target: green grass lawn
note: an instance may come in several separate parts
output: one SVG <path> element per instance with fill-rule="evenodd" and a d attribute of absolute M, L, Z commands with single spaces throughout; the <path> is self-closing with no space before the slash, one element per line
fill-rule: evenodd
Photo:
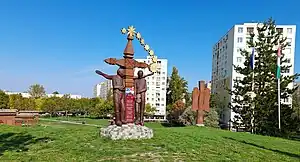
<path fill-rule="evenodd" d="M 300 142 L 278 138 L 261 136 L 244 133 L 237 133 L 209 128 L 191 127 L 182 127 L 170 128 L 161 126 L 159 123 L 148 123 L 147 126 L 154 129 L 154 138 L 147 140 L 112 141 L 99 136 L 99 128 L 93 126 L 69 124 L 46 121 L 41 121 L 40 125 L 32 127 L 23 127 L 0 125 L 0 161 L 40 161 L 44 162 L 51 161 L 56 161 L 60 162 L 67 161 L 162 161 L 257 161 L 300 161 Z M 88 123 L 104 126 L 109 123 L 105 120 L 86 119 L 76 118 L 69 118 L 69 120 L 80 122 L 84 120 Z"/>

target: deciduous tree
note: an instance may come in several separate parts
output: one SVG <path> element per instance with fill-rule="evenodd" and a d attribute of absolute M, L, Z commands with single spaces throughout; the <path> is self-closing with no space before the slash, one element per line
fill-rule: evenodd
<path fill-rule="evenodd" d="M 9 109 L 9 96 L 3 92 L 1 89 L 0 91 L 0 109 Z"/>
<path fill-rule="evenodd" d="M 34 98 L 40 98 L 44 96 L 45 96 L 45 90 L 43 86 L 39 84 L 33 84 L 35 85 L 31 85 L 29 88 L 28 93 Z"/>

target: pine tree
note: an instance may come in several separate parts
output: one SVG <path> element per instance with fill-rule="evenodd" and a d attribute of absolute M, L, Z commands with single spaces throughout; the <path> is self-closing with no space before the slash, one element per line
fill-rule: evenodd
<path fill-rule="evenodd" d="M 167 104 L 169 105 L 173 105 L 175 102 L 183 100 L 185 97 L 186 96 L 188 95 L 187 82 L 185 79 L 180 77 L 178 71 L 179 70 L 175 67 L 173 67 L 171 76 L 169 80 L 169 84 L 167 98 Z"/>
<path fill-rule="evenodd" d="M 233 99 L 230 105 L 233 111 L 237 114 L 233 123 L 236 127 L 241 125 L 245 127 L 246 131 L 250 131 L 252 127 L 251 124 L 252 115 L 254 118 L 254 129 L 256 133 L 268 135 L 279 135 L 278 120 L 277 79 L 275 78 L 276 74 L 278 46 L 283 51 L 288 45 L 280 30 L 276 28 L 275 21 L 271 18 L 263 23 L 259 23 L 256 28 L 257 30 L 257 34 L 253 33 L 250 34 L 250 38 L 247 42 L 247 48 L 240 51 L 245 60 L 243 67 L 233 65 L 236 72 L 242 74 L 244 77 L 240 80 L 234 80 L 234 89 L 230 91 Z M 281 134 L 286 134 L 296 127 L 291 118 L 293 112 L 291 105 L 281 102 Z M 288 86 L 300 75 L 296 74 L 291 76 L 281 76 L 280 81 L 281 99 L 289 98 L 295 89 L 289 89 Z M 287 60 L 282 51 L 281 64 L 281 70 L 285 71 L 291 67 L 291 66 L 285 64 Z M 252 47 L 255 49 L 254 65 L 254 69 L 250 68 Z M 252 90 L 252 83 L 254 83 L 254 90 L 255 96 L 253 100 L 249 94 Z"/>

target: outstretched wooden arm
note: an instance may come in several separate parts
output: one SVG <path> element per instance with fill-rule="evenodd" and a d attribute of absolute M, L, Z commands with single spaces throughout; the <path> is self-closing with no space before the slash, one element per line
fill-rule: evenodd
<path fill-rule="evenodd" d="M 116 65 L 117 61 L 117 59 L 115 58 L 107 58 L 109 59 L 105 59 L 104 62 L 106 62 L 108 64 L 112 65 Z"/>
<path fill-rule="evenodd" d="M 99 75 L 100 75 L 107 79 L 111 80 L 113 77 L 113 75 L 108 75 L 98 70 L 94 71 Z"/>
<path fill-rule="evenodd" d="M 151 73 L 143 76 L 143 78 L 145 78 L 154 74 L 154 72 L 151 72 Z"/>
<path fill-rule="evenodd" d="M 151 73 L 143 76 L 142 78 L 145 78 L 154 74 L 154 72 L 151 72 Z M 139 79 L 138 76 L 136 76 L 132 79 L 136 80 L 134 79 Z"/>

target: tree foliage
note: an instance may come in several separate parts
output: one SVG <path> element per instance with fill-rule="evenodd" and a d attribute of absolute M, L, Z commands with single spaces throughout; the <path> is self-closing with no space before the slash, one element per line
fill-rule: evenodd
<path fill-rule="evenodd" d="M 44 96 L 45 96 L 45 90 L 43 86 L 39 84 L 33 84 L 35 85 L 31 85 L 29 88 L 28 93 L 34 98 L 40 98 Z"/>
<path fill-rule="evenodd" d="M 219 128 L 219 116 L 216 110 L 215 109 L 211 109 L 210 111 L 206 113 L 204 120 L 204 125 L 210 127 Z"/>
<path fill-rule="evenodd" d="M 21 94 L 11 94 L 13 95 L 9 95 L 9 105 L 10 109 L 18 109 L 23 110 L 24 105 L 23 107 L 23 105 L 24 101 L 23 103 L 23 98 Z"/>
<path fill-rule="evenodd" d="M 154 114 L 156 111 L 156 107 L 152 107 L 151 104 L 147 103 L 145 106 L 145 115 L 149 116 L 154 115 Z"/>
<path fill-rule="evenodd" d="M 188 82 L 183 78 L 179 76 L 179 73 L 177 68 L 175 67 L 173 67 L 171 76 L 168 81 L 169 83 L 169 85 L 167 93 L 167 105 L 172 105 L 176 102 L 178 101 L 182 101 L 184 99 L 189 102 L 190 99 L 188 98 L 190 97 L 188 91 Z"/>
<path fill-rule="evenodd" d="M 192 110 L 191 106 L 190 106 L 188 107 L 187 107 L 181 115 L 180 115 L 178 120 L 181 125 L 189 126 L 190 125 L 194 125 L 196 124 L 197 112 Z"/>
<path fill-rule="evenodd" d="M 20 110 L 35 110 L 36 108 L 36 104 L 35 99 L 31 98 L 22 98 L 21 101 L 21 109 L 17 109 Z"/>
<path fill-rule="evenodd" d="M 6 93 L 1 90 L 0 91 L 0 109 L 8 109 L 9 107 L 9 96 L 6 94 L 4 94 Z"/>
<path fill-rule="evenodd" d="M 283 51 L 281 59 L 281 67 L 282 71 L 289 69 L 291 65 L 286 65 L 287 61 L 284 52 L 288 44 L 280 31 L 276 29 L 275 20 L 270 19 L 260 24 L 256 27 L 258 34 L 251 33 L 249 40 L 247 42 L 247 48 L 240 51 L 241 55 L 245 58 L 244 66 L 233 66 L 236 72 L 245 76 L 239 80 L 235 79 L 234 82 L 234 87 L 230 92 L 233 99 L 230 105 L 233 111 L 237 114 L 233 123 L 236 127 L 241 124 L 245 127 L 246 131 L 251 131 L 251 123 L 252 115 L 254 118 L 254 129 L 256 133 L 268 135 L 273 135 L 286 134 L 295 128 L 295 124 L 292 120 L 291 116 L 293 111 L 290 105 L 284 102 L 281 102 L 281 133 L 278 129 L 278 116 L 277 87 L 276 71 L 278 45 L 280 45 Z M 283 99 L 289 98 L 295 89 L 288 89 L 288 85 L 292 83 L 299 76 L 296 74 L 291 76 L 281 75 L 280 79 L 281 81 L 280 85 L 281 97 Z M 251 48 L 255 48 L 255 60 L 254 71 L 250 67 L 250 62 Z M 254 84 L 254 88 L 253 92 L 257 95 L 252 99 L 249 94 L 252 90 L 252 81 Z"/>
<path fill-rule="evenodd" d="M 292 120 L 293 118 L 295 122 L 298 123 L 297 126 L 297 131 L 300 131 L 300 92 L 299 94 L 300 90 L 298 90 L 294 92 L 292 99 L 292 107 L 294 111 L 294 113 L 292 115 Z M 300 87 L 296 87 L 296 88 L 300 88 Z"/>
<path fill-rule="evenodd" d="M 216 114 L 220 114 L 219 115 L 223 113 L 228 108 L 228 104 L 226 102 L 225 98 L 216 93 L 217 94 L 211 94 L 210 99 L 210 109 L 212 109 L 218 113 Z"/>

